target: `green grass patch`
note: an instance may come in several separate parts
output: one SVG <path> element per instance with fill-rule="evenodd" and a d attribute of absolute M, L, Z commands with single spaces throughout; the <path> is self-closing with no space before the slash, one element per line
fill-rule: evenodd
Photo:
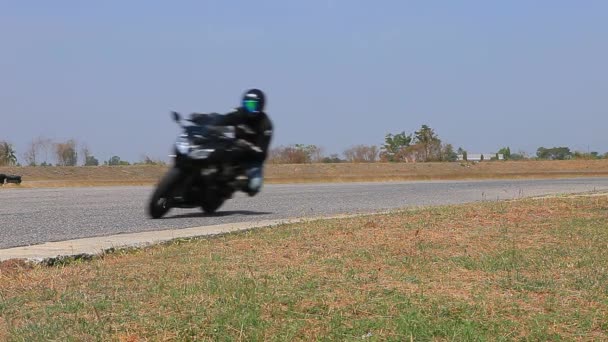
<path fill-rule="evenodd" d="M 93 260 L 27 268 L 0 265 L 0 340 L 16 341 L 43 340 L 81 341 L 208 340 L 228 341 L 343 340 L 397 341 L 410 340 L 608 340 L 608 196 L 594 196 L 475 204 L 406 211 L 392 214 L 279 226 L 206 239 L 177 242 L 137 251 L 111 254 Z"/>

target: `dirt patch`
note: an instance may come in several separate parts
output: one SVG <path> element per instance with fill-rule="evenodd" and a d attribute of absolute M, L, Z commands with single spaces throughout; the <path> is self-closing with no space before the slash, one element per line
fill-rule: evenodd
<path fill-rule="evenodd" d="M 354 164 L 350 163 L 330 164 L 269 164 L 265 169 L 265 178 L 267 183 L 304 183 L 337 182 L 391 181 L 436 180 L 501 179 L 536 178 L 595 177 L 608 177 L 608 160 L 573 160 L 571 161 L 530 161 L 466 163 L 462 162 L 446 163 L 368 163 Z M 150 185 L 157 183 L 168 168 L 163 166 L 137 166 L 61 167 L 0 167 L 0 173 L 22 175 L 23 181 L 22 185 L 6 184 L 1 188 L 33 188 L 52 187 Z"/>

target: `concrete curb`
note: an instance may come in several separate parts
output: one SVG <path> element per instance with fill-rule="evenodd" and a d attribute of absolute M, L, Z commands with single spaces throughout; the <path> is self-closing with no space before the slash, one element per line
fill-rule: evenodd
<path fill-rule="evenodd" d="M 211 236 L 249 230 L 257 228 L 278 226 L 282 225 L 308 222 L 327 219 L 338 219 L 380 214 L 381 213 L 352 214 L 348 214 L 324 217 L 302 218 L 235 223 L 187 228 L 114 235 L 46 243 L 37 245 L 18 247 L 0 250 L 0 261 L 15 259 L 24 259 L 32 262 L 52 264 L 58 260 L 72 257 L 89 258 L 101 255 L 109 251 L 132 248 L 140 248 L 168 242 L 173 240 Z"/>

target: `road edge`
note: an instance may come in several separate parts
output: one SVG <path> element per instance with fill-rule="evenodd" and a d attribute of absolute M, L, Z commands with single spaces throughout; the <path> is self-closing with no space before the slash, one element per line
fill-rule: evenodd
<path fill-rule="evenodd" d="M 261 228 L 309 222 L 321 220 L 350 218 L 387 213 L 387 210 L 370 213 L 342 214 L 330 216 L 269 220 L 232 223 L 216 225 L 133 233 L 120 234 L 45 243 L 41 244 L 0 249 L 0 262 L 11 260 L 24 260 L 35 263 L 51 265 L 66 259 L 89 259 L 119 250 L 124 250 L 136 248 L 143 248 L 182 239 L 189 239 L 205 237 L 209 237 Z"/>
<path fill-rule="evenodd" d="M 86 260 L 112 252 L 123 250 L 138 249 L 170 242 L 181 239 L 189 239 L 211 237 L 261 228 L 270 228 L 285 225 L 311 222 L 322 220 L 342 219 L 358 217 L 372 216 L 425 208 L 427 206 L 415 206 L 406 208 L 397 208 L 389 210 L 381 210 L 372 212 L 296 218 L 242 222 L 186 228 L 179 228 L 132 233 L 128 233 L 45 243 L 41 244 L 0 249 L 0 263 L 10 260 L 20 260 L 40 264 L 51 265 L 59 263 L 65 260 L 82 259 Z M 608 191 L 594 191 L 574 193 L 565 193 L 527 197 L 523 199 L 534 200 L 540 200 L 544 198 L 557 197 L 601 196 L 607 195 Z M 511 199 L 506 201 L 516 201 L 521 199 Z"/>

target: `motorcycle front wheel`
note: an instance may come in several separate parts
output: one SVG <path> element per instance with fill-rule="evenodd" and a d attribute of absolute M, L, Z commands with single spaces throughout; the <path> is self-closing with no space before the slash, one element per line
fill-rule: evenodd
<path fill-rule="evenodd" d="M 148 207 L 148 214 L 151 218 L 156 219 L 160 218 L 166 214 L 171 209 L 169 201 L 172 196 L 172 191 L 180 181 L 181 177 L 181 171 L 176 168 L 171 168 L 163 177 L 159 183 L 150 199 Z"/>

